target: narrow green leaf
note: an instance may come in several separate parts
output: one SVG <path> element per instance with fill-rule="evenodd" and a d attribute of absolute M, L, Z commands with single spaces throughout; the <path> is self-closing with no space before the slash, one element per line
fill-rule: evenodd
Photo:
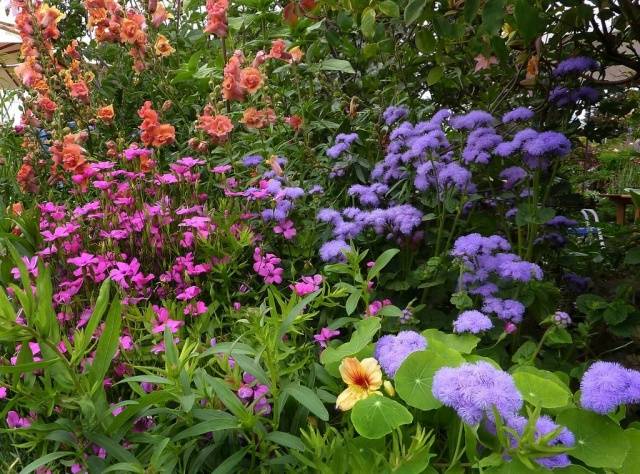
<path fill-rule="evenodd" d="M 351 74 L 355 74 L 355 71 L 352 66 L 350 62 L 345 60 L 332 58 L 329 58 L 322 61 L 320 65 L 320 70 L 331 71 L 335 71 L 347 73 Z"/>
<path fill-rule="evenodd" d="M 240 426 L 237 419 L 231 415 L 228 419 L 221 419 L 205 421 L 199 423 L 189 428 L 183 430 L 173 437 L 174 442 L 184 439 L 201 435 L 206 433 L 226 430 L 235 429 Z"/>
<path fill-rule="evenodd" d="M 122 319 L 121 316 L 121 301 L 117 298 L 113 300 L 106 319 L 104 330 L 98 342 L 95 358 L 89 370 L 89 375 L 90 379 L 94 385 L 98 384 L 102 387 L 102 382 L 111 364 L 118 347 Z"/>
<path fill-rule="evenodd" d="M 227 474 L 233 472 L 242 472 L 242 470 L 235 469 L 237 465 L 241 462 L 249 448 L 247 446 L 241 450 L 226 458 L 224 462 L 218 465 L 218 467 L 210 474 Z"/>
<path fill-rule="evenodd" d="M 285 447 L 302 451 L 305 449 L 305 446 L 301 439 L 298 437 L 288 433 L 279 431 L 269 432 L 265 437 L 265 439 Z"/>
<path fill-rule="evenodd" d="M 34 471 L 38 468 L 58 459 L 65 457 L 69 455 L 74 455 L 75 453 L 68 451 L 62 451 L 48 454 L 41 457 L 32 462 L 23 468 L 20 472 L 20 474 L 28 474 Z"/>
<path fill-rule="evenodd" d="M 324 421 L 328 421 L 329 417 L 329 414 L 326 408 L 316 393 L 309 388 L 298 384 L 292 384 L 286 386 L 283 390 L 283 392 L 288 394 L 297 400 L 301 404 L 306 407 L 309 411 L 319 418 Z"/>
<path fill-rule="evenodd" d="M 404 14 L 404 20 L 406 25 L 410 25 L 419 19 L 426 5 L 426 0 L 411 0 L 405 9 Z"/>
<path fill-rule="evenodd" d="M 388 249 L 379 256 L 374 263 L 374 265 L 370 268 L 368 272 L 367 279 L 370 281 L 379 275 L 382 270 L 387 266 L 393 257 L 401 251 L 398 249 Z"/>

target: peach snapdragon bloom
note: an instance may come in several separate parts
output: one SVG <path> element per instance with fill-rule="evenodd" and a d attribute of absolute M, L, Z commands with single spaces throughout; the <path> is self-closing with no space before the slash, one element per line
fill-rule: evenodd
<path fill-rule="evenodd" d="M 342 360 L 339 369 L 343 381 L 347 384 L 347 388 L 337 397 L 336 404 L 336 408 L 342 411 L 348 411 L 359 401 L 367 398 L 372 395 L 381 395 L 379 390 L 382 385 L 382 372 L 379 364 L 375 358 L 366 358 L 361 361 L 353 357 L 349 357 Z"/>
<path fill-rule="evenodd" d="M 261 129 L 276 122 L 276 115 L 272 108 L 268 108 L 261 110 L 257 110 L 256 108 L 250 107 L 243 112 L 243 118 L 239 121 L 249 128 Z"/>
<path fill-rule="evenodd" d="M 241 70 L 240 77 L 240 83 L 241 87 L 245 89 L 249 94 L 254 94 L 262 86 L 263 82 L 263 78 L 261 72 L 257 68 L 253 67 L 248 67 Z"/>
<path fill-rule="evenodd" d="M 204 30 L 206 33 L 213 34 L 221 38 L 227 37 L 228 28 L 227 19 L 227 11 L 229 4 L 228 0 L 206 0 L 207 24 Z"/>
<path fill-rule="evenodd" d="M 154 49 L 156 55 L 162 57 L 167 57 L 174 53 L 175 49 L 171 45 L 168 40 L 163 34 L 159 34 L 155 42 Z"/>
<path fill-rule="evenodd" d="M 154 27 L 157 28 L 168 19 L 173 18 L 172 14 L 168 12 L 162 2 L 158 2 L 156 8 L 153 12 L 151 16 L 151 22 Z"/>
<path fill-rule="evenodd" d="M 97 111 L 96 116 L 96 117 L 104 122 L 110 122 L 114 119 L 115 115 L 115 113 L 114 108 L 112 104 L 109 105 L 100 107 Z"/>
<path fill-rule="evenodd" d="M 229 134 L 234 128 L 230 119 L 224 115 L 210 115 L 209 113 L 205 112 L 206 113 L 198 117 L 198 123 L 196 128 L 202 130 L 217 143 L 221 143 L 227 140 Z"/>

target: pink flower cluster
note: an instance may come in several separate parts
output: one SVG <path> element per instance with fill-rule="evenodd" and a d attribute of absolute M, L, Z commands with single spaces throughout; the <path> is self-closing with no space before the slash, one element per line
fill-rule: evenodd
<path fill-rule="evenodd" d="M 323 281 L 323 275 L 317 274 L 312 276 L 303 276 L 301 280 L 289 286 L 294 291 L 296 295 L 301 296 L 305 296 L 314 292 L 318 290 Z"/>
<path fill-rule="evenodd" d="M 271 413 L 272 409 L 266 397 L 269 392 L 268 386 L 261 384 L 259 384 L 254 376 L 244 371 L 243 376 L 243 382 L 237 391 L 238 397 L 246 404 L 253 404 L 253 409 L 254 413 L 265 416 Z"/>
<path fill-rule="evenodd" d="M 266 284 L 271 284 L 275 283 L 278 284 L 282 282 L 283 269 L 278 266 L 282 260 L 275 255 L 267 252 L 266 256 L 262 254 L 262 248 L 256 247 L 254 251 L 253 258 L 254 259 L 253 270 L 260 276 L 261 276 Z"/>

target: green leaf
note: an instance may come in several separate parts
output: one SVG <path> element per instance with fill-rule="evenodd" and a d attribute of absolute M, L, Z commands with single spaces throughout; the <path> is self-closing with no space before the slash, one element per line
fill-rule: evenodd
<path fill-rule="evenodd" d="M 362 436 L 369 439 L 375 439 L 380 438 L 390 433 L 398 427 L 413 422 L 413 417 L 409 411 L 399 403 L 387 397 L 372 395 L 365 399 L 358 401 L 352 409 L 351 420 L 357 432 Z"/>
<path fill-rule="evenodd" d="M 60 361 L 57 359 L 51 359 L 35 362 L 30 362 L 21 364 L 13 365 L 0 365 L 0 374 L 16 374 L 29 373 L 35 370 L 44 368 L 52 365 Z"/>
<path fill-rule="evenodd" d="M 531 41 L 543 33 L 544 33 L 546 25 L 542 12 L 537 8 L 528 0 L 519 0 L 515 3 L 514 16 L 517 29 L 525 41 Z"/>
<path fill-rule="evenodd" d="M 465 20 L 468 22 L 471 22 L 477 14 L 479 10 L 480 4 L 480 0 L 465 0 L 463 12 Z"/>
<path fill-rule="evenodd" d="M 108 455 L 116 459 L 121 462 L 128 463 L 141 467 L 135 456 L 111 438 L 102 434 L 89 432 L 85 432 L 84 435 L 87 439 L 102 447 L 106 450 Z"/>
<path fill-rule="evenodd" d="M 379 256 L 374 263 L 374 264 L 369 270 L 367 276 L 367 280 L 371 281 L 372 280 L 379 275 L 382 270 L 386 267 L 393 257 L 401 251 L 398 249 L 388 249 Z"/>
<path fill-rule="evenodd" d="M 279 327 L 279 337 L 282 338 L 289 330 L 292 325 L 296 319 L 304 310 L 323 290 L 318 290 L 306 296 L 300 301 L 290 310 L 288 311 Z"/>
<path fill-rule="evenodd" d="M 329 58 L 322 61 L 320 65 L 320 70 L 331 71 L 335 71 L 347 73 L 351 74 L 355 74 L 355 71 L 352 66 L 350 62 L 345 60 L 332 58 Z"/>
<path fill-rule="evenodd" d="M 34 471 L 38 468 L 58 459 L 65 457 L 69 455 L 74 455 L 74 453 L 70 451 L 63 451 L 47 454 L 41 457 L 30 463 L 21 470 L 19 474 L 28 474 Z"/>
<path fill-rule="evenodd" d="M 243 404 L 222 379 L 206 375 L 206 380 L 212 388 L 217 396 L 229 411 L 242 420 L 247 416 L 247 411 Z"/>
<path fill-rule="evenodd" d="M 220 418 L 213 420 L 204 421 L 185 429 L 181 430 L 177 435 L 172 438 L 174 442 L 184 439 L 201 435 L 206 433 L 234 429 L 239 428 L 239 423 L 236 417 L 230 415 L 226 418 Z"/>
<path fill-rule="evenodd" d="M 283 391 L 297 400 L 301 404 L 306 407 L 309 411 L 319 418 L 324 421 L 328 421 L 329 417 L 329 414 L 323 403 L 315 392 L 309 388 L 298 384 L 292 384 L 286 386 Z"/>
<path fill-rule="evenodd" d="M 433 348 L 429 347 L 424 351 L 414 352 L 406 358 L 396 373 L 394 378 L 396 391 L 401 398 L 410 406 L 424 410 L 432 410 L 441 406 L 440 402 L 433 396 L 432 389 L 433 377 L 438 370 L 443 367 L 456 367 L 464 363 L 463 357 L 455 350 L 444 347 Z"/>
<path fill-rule="evenodd" d="M 430 86 L 435 84 L 439 82 L 442 78 L 444 73 L 443 68 L 439 66 L 434 66 L 436 67 L 431 68 L 427 76 L 427 84 Z"/>
<path fill-rule="evenodd" d="M 577 409 L 570 409 L 562 412 L 557 416 L 557 423 L 565 426 L 572 431 L 576 439 L 576 445 L 570 454 L 591 467 L 621 469 L 630 448 L 630 441 L 626 434 L 619 426 L 606 416 L 599 415 L 589 411 Z"/>
<path fill-rule="evenodd" d="M 246 372 L 254 376 L 257 380 L 266 385 L 270 385 L 269 379 L 264 371 L 260 365 L 252 359 L 244 355 L 236 354 L 233 357 L 237 364 Z"/>
<path fill-rule="evenodd" d="M 146 375 L 141 375 L 129 377 L 123 379 L 119 381 L 114 385 L 125 383 L 137 382 L 139 383 L 143 382 L 159 384 L 172 384 L 171 380 L 164 377 L 159 376 L 150 374 Z"/>
<path fill-rule="evenodd" d="M 404 20 L 406 25 L 410 25 L 419 19 L 426 5 L 426 0 L 411 0 L 405 9 L 404 14 Z"/>
<path fill-rule="evenodd" d="M 483 20 L 483 28 L 491 34 L 497 34 L 501 27 L 503 22 L 504 12 L 504 0 L 488 0 L 485 4 L 482 14 Z"/>
<path fill-rule="evenodd" d="M 214 471 L 210 474 L 227 474 L 233 472 L 241 472 L 243 471 L 235 468 L 242 460 L 249 449 L 249 447 L 246 447 L 229 456 L 225 460 L 225 461 L 218 465 Z"/>
<path fill-rule="evenodd" d="M 125 472 L 144 473 L 144 469 L 139 465 L 131 463 L 116 463 L 101 471 L 102 474 L 110 473 L 111 472 L 115 472 L 120 473 Z"/>
<path fill-rule="evenodd" d="M 466 291 L 460 291 L 452 294 L 450 298 L 450 303 L 454 305 L 458 310 L 463 310 L 468 309 L 473 307 L 473 301 Z"/>
<path fill-rule="evenodd" d="M 367 38 L 371 38 L 374 36 L 375 32 L 376 14 L 374 8 L 368 7 L 362 12 L 361 24 L 361 28 L 363 35 Z"/>
<path fill-rule="evenodd" d="M 630 449 L 619 472 L 621 474 L 636 474 L 640 465 L 640 430 L 636 429 L 627 429 L 625 433 L 630 444 Z"/>
<path fill-rule="evenodd" d="M 558 408 L 565 407 L 570 401 L 571 393 L 564 383 L 561 382 L 553 373 L 527 366 L 519 367 L 513 374 L 512 373 L 516 386 L 525 400 L 534 405 L 543 408 Z"/>
<path fill-rule="evenodd" d="M 378 4 L 378 7 L 381 12 L 387 16 L 394 18 L 400 17 L 399 5 L 393 0 L 384 0 Z"/>
<path fill-rule="evenodd" d="M 106 318 L 105 327 L 97 345 L 95 357 L 89 371 L 89 377 L 93 384 L 101 387 L 103 379 L 107 372 L 110 366 L 119 344 L 120 330 L 122 320 L 121 315 L 121 304 L 119 299 L 115 298 L 112 302 Z"/>
<path fill-rule="evenodd" d="M 102 284 L 100 288 L 98 297 L 95 304 L 91 316 L 88 321 L 84 332 L 81 337 L 76 337 L 77 344 L 74 348 L 73 361 L 78 363 L 83 359 L 87 348 L 91 341 L 91 337 L 95 332 L 109 304 L 110 296 L 110 279 L 106 279 Z"/>
<path fill-rule="evenodd" d="M 628 250 L 625 256 L 624 260 L 624 264 L 629 265 L 636 265 L 640 264 L 640 247 L 635 247 L 629 250 Z"/>
<path fill-rule="evenodd" d="M 302 451 L 305 449 L 305 446 L 301 439 L 298 437 L 285 432 L 277 431 L 268 433 L 265 437 L 265 439 L 285 447 Z"/>
<path fill-rule="evenodd" d="M 347 299 L 345 306 L 345 310 L 348 316 L 349 315 L 353 314 L 362 295 L 362 290 L 357 290 L 352 292 Z"/>
<path fill-rule="evenodd" d="M 415 39 L 416 45 L 419 51 L 425 53 L 430 53 L 434 51 L 436 46 L 436 40 L 432 32 L 426 29 L 423 29 L 418 32 Z"/>
<path fill-rule="evenodd" d="M 428 329 L 422 332 L 422 334 L 426 338 L 428 343 L 430 344 L 435 341 L 440 343 L 449 348 L 464 354 L 470 354 L 476 347 L 480 340 L 481 339 L 471 334 L 450 334 L 444 333 L 436 329 Z"/>
<path fill-rule="evenodd" d="M 356 329 L 352 335 L 350 341 L 343 344 L 337 347 L 329 347 L 322 352 L 320 356 L 320 360 L 323 365 L 339 362 L 346 357 L 352 356 L 365 348 L 371 341 L 373 337 L 380 328 L 381 323 L 380 318 L 374 317 L 370 317 L 355 323 Z"/>
<path fill-rule="evenodd" d="M 567 345 L 572 344 L 573 340 L 571 334 L 566 329 L 559 327 L 555 327 L 548 332 L 547 337 L 545 341 L 545 345 L 552 346 L 556 346 Z"/>

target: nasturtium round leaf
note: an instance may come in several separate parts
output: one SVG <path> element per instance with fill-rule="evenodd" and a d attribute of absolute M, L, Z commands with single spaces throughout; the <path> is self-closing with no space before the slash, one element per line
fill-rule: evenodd
<path fill-rule="evenodd" d="M 413 422 L 413 417 L 409 411 L 401 404 L 387 397 L 373 395 L 365 399 L 358 401 L 352 410 L 351 416 L 351 420 L 357 432 L 365 438 L 374 439 L 380 438 L 390 433 L 398 427 Z"/>
<path fill-rule="evenodd" d="M 422 334 L 426 338 L 428 343 L 435 341 L 443 343 L 447 347 L 457 351 L 463 354 L 468 354 L 472 352 L 480 341 L 480 338 L 468 333 L 462 334 L 447 334 L 435 329 L 428 329 L 422 332 Z"/>
<path fill-rule="evenodd" d="M 557 423 L 566 427 L 573 432 L 576 440 L 575 447 L 570 451 L 569 455 L 580 460 L 590 467 L 620 469 L 625 461 L 631 445 L 628 435 L 617 424 L 607 417 L 584 410 L 575 408 L 562 411 L 556 418 Z"/>
<path fill-rule="evenodd" d="M 627 429 L 625 433 L 630 443 L 630 449 L 624 461 L 621 469 L 618 473 L 622 474 L 633 474 L 637 473 L 640 466 L 640 430 L 636 429 Z"/>
<path fill-rule="evenodd" d="M 438 408 L 442 404 L 432 395 L 432 386 L 434 374 L 442 367 L 455 367 L 464 363 L 464 359 L 457 351 L 443 347 L 434 348 L 429 346 L 426 350 L 412 353 L 405 360 L 397 371 L 394 379 L 397 393 L 408 405 L 423 410 L 430 410 Z"/>
<path fill-rule="evenodd" d="M 517 369 L 512 375 L 514 379 L 516 386 L 526 401 L 536 406 L 543 408 L 559 408 L 567 406 L 571 397 L 571 393 L 564 383 L 553 373 L 526 366 Z"/>

